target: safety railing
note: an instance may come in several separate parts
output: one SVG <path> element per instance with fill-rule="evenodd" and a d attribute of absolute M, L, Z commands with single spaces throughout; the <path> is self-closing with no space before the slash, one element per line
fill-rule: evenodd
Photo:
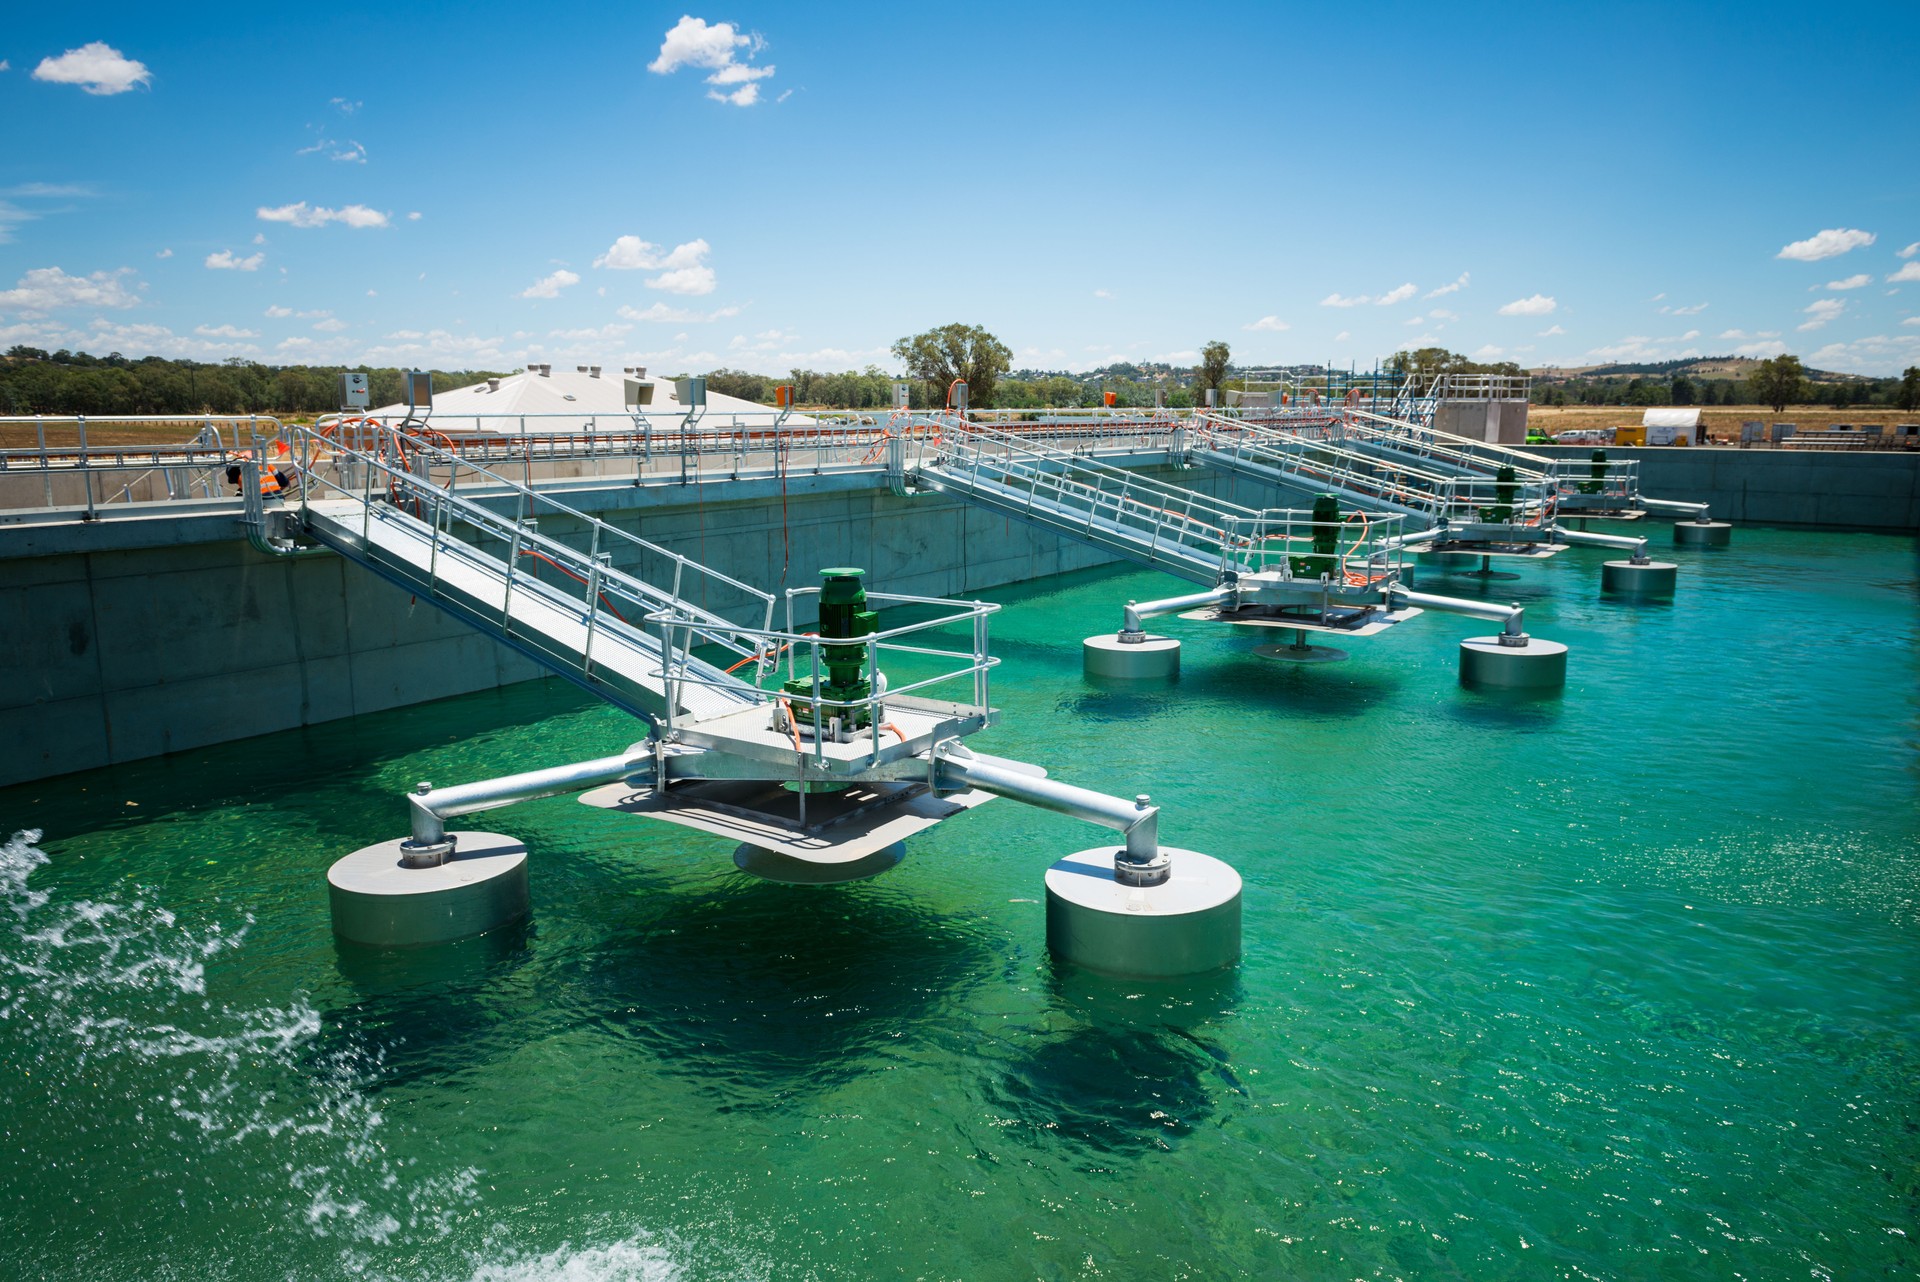
<path fill-rule="evenodd" d="M 1475 373 L 1441 373 L 1435 377 L 1427 393 L 1430 398 L 1450 400 L 1526 400 L 1530 398 L 1531 379 L 1529 375 L 1518 375 Z"/>
<path fill-rule="evenodd" d="M 1335 588 L 1368 588 L 1397 581 L 1404 571 L 1405 553 L 1401 540 L 1409 532 L 1405 515 L 1353 510 L 1330 522 L 1319 521 L 1310 509 L 1268 509 L 1251 518 L 1227 517 L 1223 528 L 1237 549 L 1241 563 L 1254 572 L 1275 572 L 1285 579 L 1316 580 L 1325 575 Z"/>
<path fill-rule="evenodd" d="M 17 438 L 30 426 L 33 444 L 0 446 L 0 510 L 82 508 L 88 518 L 133 503 L 223 499 L 240 495 L 229 470 L 254 455 L 260 440 L 279 433 L 279 421 L 269 416 L 231 416 L 76 415 L 0 417 L 0 437 Z M 177 437 L 152 441 L 102 443 L 100 436 L 125 436 L 134 428 L 179 432 Z M 226 483 L 236 486 L 231 495 L 221 489 Z"/>
<path fill-rule="evenodd" d="M 455 566 L 474 568 L 504 580 L 498 625 L 511 635 L 515 593 L 534 593 L 543 603 L 570 603 L 587 627 L 579 653 L 546 651 L 548 657 L 588 678 L 593 675 L 595 634 L 611 632 L 644 637 L 643 623 L 669 620 L 706 644 L 754 665 L 758 676 L 769 670 L 776 656 L 759 644 L 772 628 L 775 596 L 559 502 L 505 476 L 394 429 L 360 426 L 345 435 L 292 425 L 286 434 L 303 480 L 298 500 L 304 515 L 330 495 L 356 503 L 362 543 L 369 545 L 376 521 L 408 520 L 427 529 L 430 545 L 422 586 L 438 592 Z M 757 623 L 727 616 L 724 609 L 757 613 Z M 434 469 L 447 477 L 444 485 L 427 476 Z M 520 643 L 538 645 L 538 640 L 521 634 Z"/>
<path fill-rule="evenodd" d="M 797 749 L 805 751 L 809 737 L 815 762 L 824 760 L 824 744 L 833 736 L 834 722 L 864 729 L 871 753 L 880 754 L 883 732 L 904 743 L 905 735 L 892 723 L 888 707 L 920 691 L 932 692 L 965 682 L 966 696 L 952 702 L 955 716 L 984 717 L 991 708 L 990 673 L 999 661 L 990 655 L 988 617 L 1002 608 L 997 604 L 868 591 L 865 598 L 874 608 L 931 607 L 940 613 L 856 638 L 826 638 L 797 630 L 795 601 L 821 593 L 820 587 L 788 588 L 784 629 L 751 632 L 758 651 L 783 662 L 786 681 L 807 683 L 808 694 L 768 692 L 766 697 L 784 704 Z M 699 659 L 697 629 L 666 612 L 648 616 L 667 640 L 668 715 L 662 721 L 668 731 L 675 725 L 672 710 L 682 688 L 715 686 Z M 861 651 L 860 669 L 868 694 L 852 695 L 827 689 L 828 649 Z M 965 650 L 938 645 L 938 638 L 955 630 L 965 632 Z M 806 726 L 820 728 L 804 733 L 793 712 L 797 706 L 809 709 Z M 902 669 L 914 670 L 912 677 L 900 678 Z M 903 660 L 898 666 L 887 661 L 888 656 Z M 888 677 L 882 663 L 896 670 Z"/>
<path fill-rule="evenodd" d="M 1241 568 L 1234 554 L 1245 546 L 1226 531 L 1228 518 L 1258 518 L 1258 512 L 1078 454 L 945 415 L 920 416 L 926 431 L 899 441 L 904 471 L 940 488 L 954 489 L 1136 560 L 1176 567 L 1198 581 L 1213 582 L 1220 570 Z"/>
<path fill-rule="evenodd" d="M 1220 463 L 1299 488 L 1328 490 L 1364 508 L 1377 506 L 1434 520 L 1465 523 L 1535 525 L 1552 520 L 1552 486 L 1544 479 L 1504 481 L 1485 476 L 1448 474 L 1413 461 L 1352 449 L 1334 433 L 1319 437 L 1269 430 L 1215 414 L 1198 415 L 1189 425 L 1188 447 Z"/>

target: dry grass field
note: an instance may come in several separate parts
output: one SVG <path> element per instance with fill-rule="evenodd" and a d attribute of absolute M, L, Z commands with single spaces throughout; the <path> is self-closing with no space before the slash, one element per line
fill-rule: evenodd
<path fill-rule="evenodd" d="M 1790 407 L 1778 415 L 1766 406 L 1717 406 L 1703 410 L 1711 439 L 1738 442 L 1743 422 L 1793 422 L 1801 432 L 1842 424 L 1857 426 L 1920 422 L 1920 412 L 1885 409 L 1854 409 L 1843 411 L 1807 406 Z M 1639 424 L 1643 412 L 1640 407 L 1534 406 L 1529 410 L 1529 428 L 1551 436 L 1563 431 Z"/>

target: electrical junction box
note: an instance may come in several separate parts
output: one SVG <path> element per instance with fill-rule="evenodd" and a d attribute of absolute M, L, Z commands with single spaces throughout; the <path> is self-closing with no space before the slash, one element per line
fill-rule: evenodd
<path fill-rule="evenodd" d="M 911 385 L 905 381 L 895 381 L 892 385 L 894 408 L 900 410 L 908 409 L 910 405 Z"/>
<path fill-rule="evenodd" d="M 405 376 L 408 403 L 412 409 L 430 409 L 432 405 L 432 382 L 430 373 L 422 371 L 410 371 Z"/>
<path fill-rule="evenodd" d="M 365 373 L 347 372 L 340 375 L 339 405 L 343 409 L 367 409 L 370 405 L 370 394 L 369 375 Z"/>

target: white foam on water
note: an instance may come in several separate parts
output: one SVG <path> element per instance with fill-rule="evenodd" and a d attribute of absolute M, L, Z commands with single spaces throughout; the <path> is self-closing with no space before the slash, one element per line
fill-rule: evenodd
<path fill-rule="evenodd" d="M 651 1234 L 640 1233 L 608 1245 L 575 1247 L 569 1243 L 545 1254 L 511 1255 L 504 1259 L 477 1263 L 468 1282 L 678 1282 L 687 1274 L 669 1246 Z"/>
<path fill-rule="evenodd" d="M 415 1244 L 448 1238 L 454 1219 L 475 1201 L 478 1170 L 422 1177 L 411 1159 L 389 1156 L 384 1117 L 363 1088 L 382 1070 L 381 1056 L 359 1045 L 321 1049 L 321 1013 L 297 996 L 285 1006 L 236 1009 L 208 999 L 205 967 L 210 958 L 242 948 L 253 918 L 189 928 L 138 890 L 129 901 L 61 900 L 28 884 L 33 873 L 48 863 L 38 830 L 26 830 L 0 845 L 0 1019 L 31 1027 L 36 1069 L 56 1078 L 120 1066 L 133 1071 L 116 1075 L 135 1095 L 133 1121 L 150 1131 L 166 1130 L 169 1118 L 188 1125 L 203 1147 L 193 1156 L 220 1155 L 232 1174 L 254 1182 L 271 1179 L 270 1196 L 283 1196 L 293 1220 L 317 1237 L 377 1247 L 401 1236 Z"/>

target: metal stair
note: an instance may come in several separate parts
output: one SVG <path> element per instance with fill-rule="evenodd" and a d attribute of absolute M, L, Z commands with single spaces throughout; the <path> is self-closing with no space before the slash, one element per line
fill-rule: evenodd
<path fill-rule="evenodd" d="M 772 656 L 753 634 L 770 629 L 774 597 L 596 519 L 554 503 L 503 477 L 395 433 L 383 433 L 356 449 L 296 426 L 285 432 L 304 479 L 298 527 L 308 538 L 367 568 L 636 716 L 710 720 L 765 703 L 764 692 L 691 652 L 693 646 L 712 646 L 750 664 L 769 665 Z M 684 595 L 694 585 L 721 589 L 761 613 L 758 621 L 733 620 L 696 604 Z M 612 565 L 616 550 L 627 560 L 672 566 L 671 587 L 663 588 Z M 539 532 L 536 521 L 517 514 L 533 510 L 566 519 L 585 549 Z M 447 473 L 446 486 L 426 478 L 435 469 Z M 473 494 L 454 491 L 464 478 Z"/>

